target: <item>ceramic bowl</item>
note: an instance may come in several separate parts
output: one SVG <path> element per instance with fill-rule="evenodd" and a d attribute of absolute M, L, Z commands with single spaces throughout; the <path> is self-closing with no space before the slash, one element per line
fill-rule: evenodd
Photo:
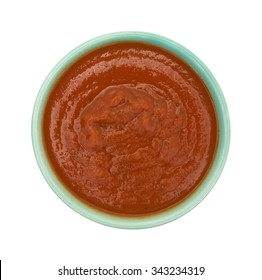
<path fill-rule="evenodd" d="M 60 60 L 57 64 L 51 71 L 40 88 L 34 107 L 32 119 L 32 140 L 34 152 L 40 169 L 47 182 L 53 190 L 67 205 L 80 214 L 89 219 L 108 226 L 130 229 L 147 228 L 161 225 L 172 221 L 182 216 L 191 210 L 204 199 L 211 190 L 217 181 L 222 171 L 225 164 L 228 152 L 230 140 L 230 124 L 227 106 L 222 92 L 216 80 L 204 63 L 191 52 L 179 44 L 171 40 L 161 36 L 149 33 L 141 32 L 122 32 L 104 35 L 88 41 L 77 47 Z M 123 217 L 106 213 L 95 209 L 81 202 L 68 191 L 58 179 L 50 166 L 43 147 L 43 141 L 41 125 L 44 107 L 51 88 L 65 68 L 84 54 L 103 45 L 120 41 L 139 41 L 149 43 L 160 47 L 172 52 L 183 59 L 187 63 L 196 71 L 205 83 L 211 94 L 216 108 L 219 126 L 219 139 L 215 159 L 206 177 L 200 186 L 185 200 L 173 208 L 160 213 L 142 217 Z"/>

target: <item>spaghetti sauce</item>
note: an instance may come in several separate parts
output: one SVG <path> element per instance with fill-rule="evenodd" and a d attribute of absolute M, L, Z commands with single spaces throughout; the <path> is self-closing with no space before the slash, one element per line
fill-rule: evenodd
<path fill-rule="evenodd" d="M 57 176 L 66 188 L 82 202 L 106 212 L 121 215 L 135 216 L 152 214 L 177 205 L 195 191 L 207 174 L 215 155 L 218 136 L 218 127 L 215 109 L 210 93 L 198 74 L 186 63 L 170 52 L 156 46 L 139 42 L 120 42 L 98 48 L 84 55 L 66 69 L 59 78 L 51 90 L 45 107 L 42 130 L 46 153 Z"/>

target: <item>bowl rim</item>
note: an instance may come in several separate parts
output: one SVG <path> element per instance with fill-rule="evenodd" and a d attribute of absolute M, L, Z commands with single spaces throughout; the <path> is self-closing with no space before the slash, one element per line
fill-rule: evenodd
<path fill-rule="evenodd" d="M 228 154 L 230 142 L 230 122 L 228 108 L 222 91 L 218 83 L 206 65 L 193 53 L 183 46 L 172 40 L 162 36 L 147 32 L 133 31 L 119 32 L 106 34 L 87 41 L 74 49 L 64 56 L 52 69 L 44 81 L 39 91 L 34 105 L 31 123 L 31 133 L 33 149 L 39 168 L 48 184 L 58 197 L 71 208 L 83 216 L 95 222 L 108 226 L 127 229 L 138 229 L 154 227 L 168 223 L 186 214 L 199 204 L 207 195 L 215 185 L 223 170 Z M 152 44 L 173 52 L 191 66 L 199 75 L 209 89 L 217 111 L 219 130 L 219 139 L 215 159 L 206 177 L 198 188 L 186 199 L 175 207 L 156 214 L 140 217 L 132 217 L 113 215 L 100 211 L 81 202 L 65 188 L 53 172 L 43 148 L 42 133 L 41 129 L 43 112 L 48 95 L 53 84 L 65 68 L 84 54 L 103 45 L 122 41 L 138 41 Z"/>

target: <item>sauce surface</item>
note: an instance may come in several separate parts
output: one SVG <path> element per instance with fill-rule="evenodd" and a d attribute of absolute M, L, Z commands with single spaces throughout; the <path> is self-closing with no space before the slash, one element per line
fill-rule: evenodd
<path fill-rule="evenodd" d="M 138 42 L 123 42 L 99 48 L 85 55 L 65 70 L 52 89 L 48 98 L 44 113 L 42 130 L 46 153 L 57 176 L 69 191 L 84 203 L 107 212 L 122 215 L 145 215 L 164 210 L 181 202 L 194 191 L 205 177 L 212 163 L 216 151 L 218 132 L 216 113 L 209 91 L 201 79 L 188 64 L 167 51 L 155 46 Z"/>

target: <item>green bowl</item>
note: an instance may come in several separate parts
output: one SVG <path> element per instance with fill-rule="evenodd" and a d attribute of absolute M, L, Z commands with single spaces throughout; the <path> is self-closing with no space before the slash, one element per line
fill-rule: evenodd
<path fill-rule="evenodd" d="M 89 219 L 108 226 L 130 229 L 134 229 L 147 228 L 162 225 L 172 221 L 180 217 L 188 212 L 201 202 L 211 190 L 217 181 L 222 171 L 225 164 L 229 148 L 230 138 L 230 124 L 227 106 L 222 92 L 215 78 L 201 60 L 183 46 L 171 40 L 161 36 L 149 33 L 141 32 L 119 32 L 101 36 L 88 41 L 77 47 L 60 60 L 48 75 L 40 89 L 34 107 L 32 119 L 32 141 L 35 155 L 40 169 L 47 182 L 53 190 L 67 205 L 80 214 Z M 174 53 L 190 65 L 200 76 L 208 88 L 212 96 L 217 111 L 219 126 L 219 140 L 215 159 L 211 168 L 205 179 L 192 195 L 175 207 L 157 214 L 142 217 L 123 217 L 106 213 L 95 209 L 81 202 L 72 195 L 63 185 L 56 176 L 49 163 L 46 155 L 44 151 L 42 132 L 41 128 L 43 112 L 50 90 L 63 70 L 69 65 L 87 52 L 106 44 L 120 41 L 139 41 L 149 43 L 161 47 Z"/>

